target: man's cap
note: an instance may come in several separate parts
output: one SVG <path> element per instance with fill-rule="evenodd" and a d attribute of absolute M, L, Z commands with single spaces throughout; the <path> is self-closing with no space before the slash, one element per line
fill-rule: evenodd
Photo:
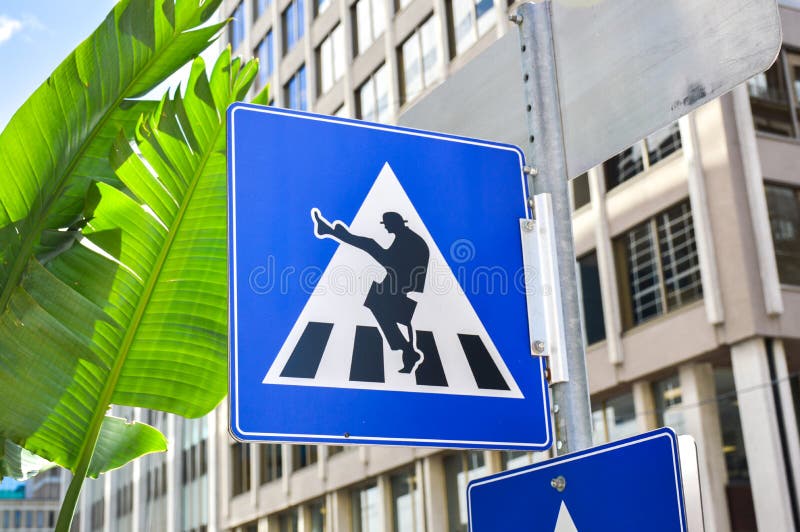
<path fill-rule="evenodd" d="M 381 224 L 385 225 L 388 223 L 407 223 L 408 221 L 403 218 L 403 216 L 396 212 L 387 212 L 383 214 Z"/>

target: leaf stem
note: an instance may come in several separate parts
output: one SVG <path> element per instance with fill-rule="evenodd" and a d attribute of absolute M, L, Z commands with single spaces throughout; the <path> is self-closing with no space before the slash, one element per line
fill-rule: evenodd
<path fill-rule="evenodd" d="M 78 464 L 69 485 L 64 499 L 61 506 L 55 528 L 55 532 L 69 532 L 75 511 L 88 470 L 93 452 L 89 452 L 81 456 L 81 460 Z M 98 430 L 92 432 L 89 436 L 93 441 L 91 441 L 92 451 L 97 443 L 100 431 L 98 427 Z"/>

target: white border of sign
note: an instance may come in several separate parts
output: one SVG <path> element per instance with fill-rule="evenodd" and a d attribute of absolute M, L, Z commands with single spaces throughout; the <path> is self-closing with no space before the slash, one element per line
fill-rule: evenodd
<path fill-rule="evenodd" d="M 520 164 L 520 176 L 524 212 L 530 219 L 531 215 L 527 200 L 528 188 L 523 170 L 524 162 L 520 149 L 499 144 L 393 126 L 386 127 L 366 122 L 305 113 L 286 112 L 279 109 L 262 109 L 247 105 L 233 104 L 229 110 L 230 120 L 229 133 L 231 159 L 228 163 L 231 192 L 229 199 L 231 212 L 231 227 L 230 250 L 233 273 L 237 272 L 236 223 L 236 146 L 233 140 L 235 136 L 235 113 L 241 110 L 339 124 L 345 124 L 349 126 L 453 142 L 509 151 L 518 155 Z M 351 439 L 346 438 L 340 434 L 297 434 L 271 433 L 243 431 L 239 423 L 239 413 L 238 328 L 238 283 L 233 282 L 231 307 L 233 319 L 229 326 L 229 334 L 233 339 L 233 357 L 229 356 L 229 365 L 233 360 L 234 388 L 233 392 L 235 399 L 234 424 L 241 435 L 283 438 L 287 441 L 302 442 L 306 441 L 333 440 L 343 443 L 353 443 Z M 540 444 L 528 442 L 500 442 L 484 441 L 378 437 L 360 436 L 356 438 L 359 442 L 372 441 L 384 444 L 407 445 L 411 442 L 431 445 L 440 444 L 445 446 L 449 444 L 472 445 L 483 447 L 525 446 L 530 447 L 534 445 L 548 447 L 552 444 L 551 425 L 546 423 L 546 440 Z M 545 418 L 550 417 L 547 380 L 542 378 L 542 401 Z M 545 374 L 545 357 L 538 357 L 541 373 Z"/>

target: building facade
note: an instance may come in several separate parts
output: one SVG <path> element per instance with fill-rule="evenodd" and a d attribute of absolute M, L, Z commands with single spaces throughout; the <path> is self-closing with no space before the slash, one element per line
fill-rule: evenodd
<path fill-rule="evenodd" d="M 595 442 L 605 442 L 667 425 L 697 440 L 707 531 L 788 530 L 800 528 L 800 138 L 800 5 L 786 0 L 781 5 L 784 46 L 773 68 L 571 181 L 573 226 L 582 294 Z M 161 427 L 171 442 L 165 455 L 148 456 L 87 485 L 75 523 L 75 530 L 133 530 L 279 532 L 466 531 L 465 485 L 472 479 L 547 458 L 549 453 L 439 450 L 412 448 L 242 444 L 229 438 L 225 404 L 205 419 L 189 421 L 136 409 L 117 412 Z M 239 55 L 261 59 L 258 87 L 270 84 L 272 105 L 388 123 L 401 123 L 405 112 L 513 27 L 505 21 L 515 6 L 499 0 L 224 0 L 223 14 L 233 19 L 223 40 Z"/>
<path fill-rule="evenodd" d="M 10 479 L 4 479 L 0 484 L 0 530 L 12 530 L 22 532 L 45 532 L 54 528 L 64 491 L 64 487 L 69 475 L 65 470 L 58 468 L 52 468 L 22 483 L 15 482 Z"/>

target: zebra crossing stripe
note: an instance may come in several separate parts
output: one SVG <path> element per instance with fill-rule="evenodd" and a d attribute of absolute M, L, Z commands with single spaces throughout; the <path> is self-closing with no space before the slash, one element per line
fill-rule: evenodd
<path fill-rule="evenodd" d="M 509 388 L 492 359 L 488 351 L 478 335 L 459 334 L 458 336 L 479 389 L 509 390 Z"/>
<path fill-rule="evenodd" d="M 333 327 L 331 323 L 310 322 L 306 327 L 281 374 L 281 377 L 314 378 L 318 368 Z"/>
<path fill-rule="evenodd" d="M 350 374 L 350 381 L 354 381 L 384 383 L 384 377 L 383 342 L 380 332 L 376 327 L 364 326 L 357 326 L 356 330 Z"/>
<path fill-rule="evenodd" d="M 281 373 L 281 377 L 308 379 L 314 380 L 334 325 L 333 323 L 309 322 Z M 349 377 L 349 381 L 376 383 L 385 383 L 384 364 L 384 343 L 378 328 L 371 326 L 356 326 Z M 508 386 L 479 336 L 475 335 L 460 334 L 458 337 L 478 389 L 495 390 L 509 390 Z M 429 331 L 417 331 L 417 348 L 424 354 L 424 359 L 415 372 L 416 385 L 448 387 L 447 380 L 433 333 Z"/>
<path fill-rule="evenodd" d="M 424 354 L 424 360 L 417 369 L 415 375 L 417 385 L 441 386 L 446 387 L 448 385 L 438 350 L 434 338 L 433 333 L 429 331 L 417 331 L 417 348 Z"/>

